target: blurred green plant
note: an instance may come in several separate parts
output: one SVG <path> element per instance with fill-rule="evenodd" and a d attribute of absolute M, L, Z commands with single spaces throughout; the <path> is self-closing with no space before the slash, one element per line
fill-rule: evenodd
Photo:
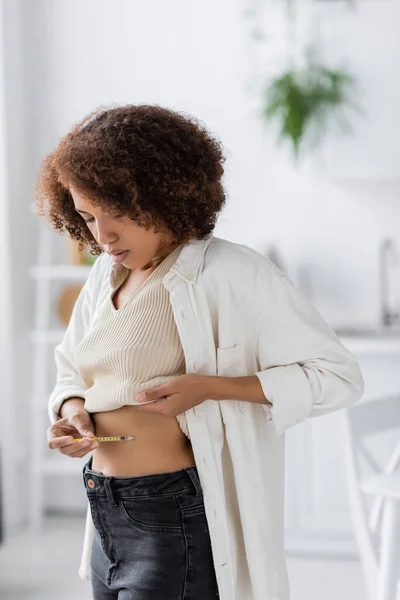
<path fill-rule="evenodd" d="M 347 131 L 351 129 L 344 113 L 339 114 L 339 109 L 357 107 L 352 95 L 354 91 L 355 81 L 353 76 L 345 70 L 333 69 L 313 61 L 309 60 L 304 67 L 291 67 L 270 80 L 265 90 L 264 103 L 262 110 L 262 115 L 265 120 L 276 123 L 279 131 L 278 138 L 279 142 L 286 140 L 291 144 L 294 158 L 296 162 L 306 141 L 315 146 L 320 142 L 327 127 L 329 119 L 336 113 L 342 131 Z"/>
<path fill-rule="evenodd" d="M 83 264 L 87 265 L 92 266 L 98 257 L 97 255 L 92 255 L 90 252 L 90 245 L 88 248 L 87 246 L 83 252 Z"/>

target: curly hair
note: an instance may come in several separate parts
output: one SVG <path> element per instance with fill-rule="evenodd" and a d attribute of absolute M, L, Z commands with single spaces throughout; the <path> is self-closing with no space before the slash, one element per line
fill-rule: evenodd
<path fill-rule="evenodd" d="M 128 216 L 139 225 L 146 227 L 152 225 L 166 229 L 179 244 L 193 238 L 203 239 L 214 230 L 218 214 L 225 204 L 225 194 L 222 182 L 224 157 L 221 145 L 207 130 L 204 125 L 191 116 L 155 105 L 127 105 L 119 107 L 96 109 L 75 125 L 52 152 L 42 160 L 36 183 L 36 206 L 38 215 L 45 217 L 59 233 L 67 231 L 72 238 L 78 241 L 80 251 L 88 244 L 93 255 L 100 255 L 103 251 L 88 229 L 82 216 L 76 212 L 69 187 L 75 188 L 94 205 L 111 214 Z"/>

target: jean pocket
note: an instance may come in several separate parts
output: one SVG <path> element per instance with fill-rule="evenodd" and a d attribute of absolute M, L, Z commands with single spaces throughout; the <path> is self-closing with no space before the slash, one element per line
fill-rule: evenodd
<path fill-rule="evenodd" d="M 184 516 L 195 516 L 200 514 L 204 514 L 205 516 L 205 508 L 204 503 L 200 505 L 199 505 L 181 509 Z"/>
<path fill-rule="evenodd" d="M 120 499 L 119 506 L 120 512 L 124 520 L 138 529 L 148 532 L 173 534 L 177 533 L 181 534 L 183 529 L 181 512 L 179 504 L 174 496 L 166 496 L 164 497 L 150 497 L 142 498 L 125 497 Z"/>

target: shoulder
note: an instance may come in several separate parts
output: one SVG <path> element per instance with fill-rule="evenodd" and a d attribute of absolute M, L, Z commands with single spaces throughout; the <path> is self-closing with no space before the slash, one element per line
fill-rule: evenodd
<path fill-rule="evenodd" d="M 110 257 L 108 253 L 104 252 L 98 256 L 93 265 L 91 269 L 89 277 L 93 279 L 97 279 L 109 274 L 113 264 L 112 258 Z"/>
<path fill-rule="evenodd" d="M 246 245 L 232 242 L 223 238 L 213 237 L 206 251 L 203 272 L 203 277 L 217 278 L 226 281 L 236 282 L 242 286 L 246 284 L 253 286 L 271 283 L 277 278 L 286 277 L 284 273 L 266 256 Z"/>
<path fill-rule="evenodd" d="M 97 295 L 101 289 L 109 284 L 112 268 L 114 263 L 111 257 L 107 253 L 103 253 L 98 256 L 90 270 L 86 283 L 86 287 L 89 295 Z"/>

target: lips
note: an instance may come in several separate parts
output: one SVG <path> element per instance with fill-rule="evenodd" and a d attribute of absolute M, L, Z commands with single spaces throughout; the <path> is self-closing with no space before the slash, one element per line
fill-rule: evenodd
<path fill-rule="evenodd" d="M 110 253 L 111 256 L 113 261 L 117 263 L 121 263 L 125 261 L 126 260 L 129 253 L 129 251 L 114 251 Z"/>
<path fill-rule="evenodd" d="M 119 255 L 117 254 L 122 254 L 128 251 L 126 250 L 113 250 L 108 253 L 114 256 Z"/>

